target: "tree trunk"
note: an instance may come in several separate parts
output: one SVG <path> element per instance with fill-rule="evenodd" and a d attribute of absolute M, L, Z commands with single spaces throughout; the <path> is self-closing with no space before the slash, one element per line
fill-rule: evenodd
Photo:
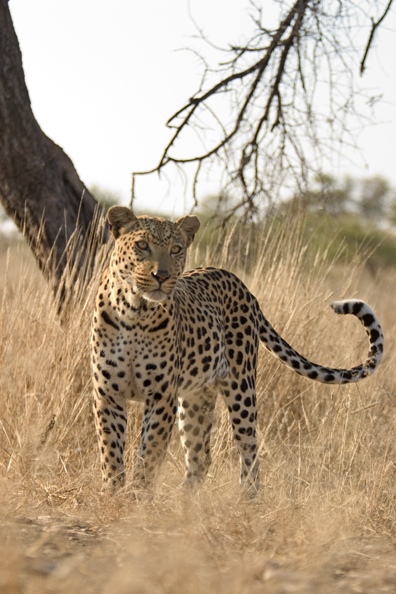
<path fill-rule="evenodd" d="M 70 256 L 74 261 L 76 271 L 82 267 L 87 249 L 93 250 L 89 237 L 97 203 L 81 181 L 70 159 L 63 150 L 44 134 L 34 117 L 27 88 L 25 83 L 20 48 L 14 29 L 7 0 L 0 0 L 0 200 L 7 213 L 15 222 L 26 238 L 40 266 L 47 278 L 52 279 L 58 288 L 66 265 L 70 266 Z M 78 235 L 79 250 L 70 249 L 70 237 Z"/>

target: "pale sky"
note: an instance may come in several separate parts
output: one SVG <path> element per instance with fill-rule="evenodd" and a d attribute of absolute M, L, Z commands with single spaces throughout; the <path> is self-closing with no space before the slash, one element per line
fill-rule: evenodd
<path fill-rule="evenodd" d="M 95 184 L 120 194 L 125 205 L 130 201 L 131 171 L 155 167 L 170 136 L 164 122 L 197 90 L 202 72 L 200 63 L 190 51 L 176 51 L 186 47 L 199 48 L 199 42 L 193 38 L 196 32 L 187 7 L 208 37 L 218 44 L 236 43 L 244 32 L 251 29 L 248 0 L 182 0 L 10 0 L 9 5 L 22 52 L 25 76 L 35 117 L 46 134 L 67 152 L 85 185 Z M 345 170 L 355 176 L 382 174 L 396 187 L 396 69 L 394 61 L 396 41 L 396 14 L 394 9 L 388 16 L 376 39 L 376 47 L 369 57 L 367 73 L 363 80 L 365 86 L 384 94 L 383 103 L 376 109 L 377 124 L 359 132 L 359 144 L 365 159 L 356 154 L 345 152 L 345 158 L 332 165 L 335 174 Z M 181 184 L 175 180 L 159 182 L 152 177 L 138 180 L 137 191 L 138 207 L 181 213 L 188 207 Z M 219 189 L 214 181 L 200 187 L 201 196 Z M 266 0 L 262 0 L 262 6 L 273 4 Z"/>

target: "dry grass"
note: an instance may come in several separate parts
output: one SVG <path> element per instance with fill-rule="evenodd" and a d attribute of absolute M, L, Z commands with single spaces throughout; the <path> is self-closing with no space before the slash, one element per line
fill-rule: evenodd
<path fill-rule="evenodd" d="M 304 354 L 325 365 L 349 366 L 361 361 L 367 349 L 366 337 L 357 319 L 335 317 L 327 305 L 334 299 L 358 296 L 368 301 L 380 317 L 386 336 L 386 358 L 375 376 L 357 385 L 334 387 L 308 382 L 288 371 L 262 349 L 258 372 L 259 426 L 262 490 L 255 502 L 247 503 L 240 497 L 238 487 L 238 463 L 225 407 L 219 401 L 213 441 L 213 463 L 208 481 L 195 496 L 186 495 L 181 486 L 184 462 L 176 430 L 154 499 L 136 503 L 125 492 L 108 499 L 101 497 L 98 453 L 91 410 L 88 347 L 93 285 L 68 321 L 59 322 L 47 286 L 23 246 L 0 256 L 2 272 L 0 318 L 0 493 L 1 497 L 0 592 L 11 593 L 67 592 L 137 594 L 261 593 L 396 592 L 395 420 L 394 397 L 396 389 L 394 332 L 396 321 L 394 302 L 396 279 L 389 273 L 372 278 L 357 260 L 347 270 L 334 263 L 330 268 L 320 252 L 312 269 L 306 266 L 298 229 L 287 227 L 261 247 L 254 266 L 227 244 L 206 256 L 208 262 L 237 271 L 259 299 L 265 314 L 285 338 Z M 141 408 L 131 404 L 126 468 L 130 471 L 137 448 Z M 190 264 L 201 263 L 198 250 L 192 253 Z M 241 268 L 241 262 L 249 262 L 248 272 Z"/>

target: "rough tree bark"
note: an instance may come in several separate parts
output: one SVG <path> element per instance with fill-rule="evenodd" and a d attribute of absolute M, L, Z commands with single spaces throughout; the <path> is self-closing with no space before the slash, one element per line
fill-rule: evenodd
<path fill-rule="evenodd" d="M 58 286 L 70 257 L 76 259 L 78 249 L 70 250 L 70 238 L 79 234 L 79 251 L 77 269 L 83 264 L 84 254 L 89 246 L 90 227 L 93 220 L 97 203 L 81 181 L 70 159 L 61 148 L 43 133 L 34 117 L 25 81 L 19 44 L 14 29 L 7 0 L 0 0 L 0 200 L 6 211 L 24 234 L 44 274 Z"/>

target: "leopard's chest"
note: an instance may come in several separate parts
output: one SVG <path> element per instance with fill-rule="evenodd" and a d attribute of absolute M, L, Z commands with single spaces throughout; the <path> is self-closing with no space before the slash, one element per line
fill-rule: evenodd
<path fill-rule="evenodd" d="M 132 398 L 136 400 L 145 401 L 154 399 L 159 401 L 164 394 L 168 392 L 170 386 L 175 385 L 178 366 L 176 325 L 172 316 L 161 314 L 160 316 L 154 317 L 148 321 L 139 321 L 130 328 L 127 335 L 129 350 L 129 356 L 138 398 Z"/>

